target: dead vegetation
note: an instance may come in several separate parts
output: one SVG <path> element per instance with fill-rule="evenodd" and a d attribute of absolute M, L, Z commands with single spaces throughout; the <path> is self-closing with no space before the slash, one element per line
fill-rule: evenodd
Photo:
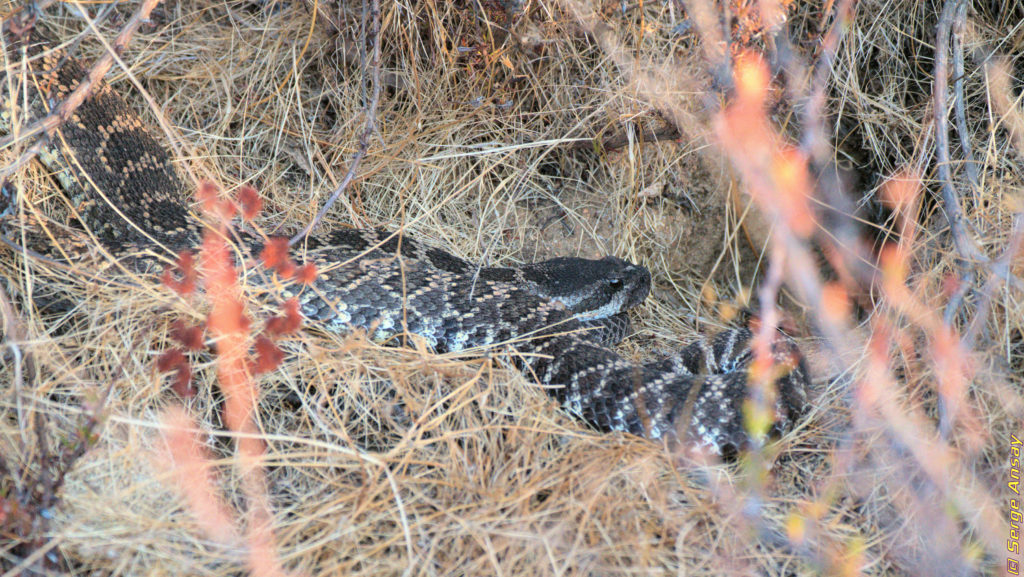
<path fill-rule="evenodd" d="M 801 334 L 818 376 L 815 409 L 796 432 L 733 465 L 693 465 L 651 442 L 588 431 L 498 359 L 378 347 L 361 337 L 302 332 L 277 339 L 287 354 L 278 369 L 260 377 L 254 428 L 229 422 L 216 354 L 190 353 L 194 395 L 181 399 L 157 361 L 182 342 L 180 327 L 204 324 L 212 306 L 181 295 L 154 279 L 121 274 L 101 254 L 67 265 L 1 247 L 5 347 L 0 382 L 0 569 L 16 573 L 228 575 L 238 573 L 362 574 L 517 575 L 578 574 L 950 575 L 1003 574 L 1008 559 L 1011 433 L 1022 439 L 1024 348 L 1021 243 L 1022 198 L 1021 9 L 1018 3 L 893 0 L 801 2 L 524 2 L 417 2 L 380 5 L 380 69 L 373 75 L 361 66 L 371 11 L 359 3 L 184 0 L 158 6 L 106 77 L 173 146 L 182 172 L 232 192 L 246 184 L 260 191 L 265 206 L 254 225 L 280 235 L 295 234 L 313 219 L 361 153 L 353 178 L 319 226 L 387 225 L 487 264 L 506 264 L 564 254 L 617 254 L 651 268 L 655 292 L 635 316 L 640 333 L 622 348 L 638 359 L 674 350 L 697 333 L 713 333 L 749 301 Z M 127 24 L 135 6 L 60 4 L 36 23 L 91 62 Z M 13 213 L 62 217 L 67 209 L 47 170 L 29 163 L 5 174 L 20 203 Z M 941 16 L 949 37 L 944 101 L 935 95 L 936 41 Z M 182 438 L 166 415 L 180 403 L 199 428 Z M 18 161 L 32 141 L 4 149 L 4 166 Z M 955 233 L 949 227 L 951 193 L 964 213 Z M 266 475 L 266 486 L 252 486 L 253 463 Z M 17 77 L 18 60 L 6 57 L 7 78 Z M 257 531 L 268 514 L 273 541 Z M 258 438 L 262 450 L 240 449 Z M 254 319 L 277 311 L 249 310 Z"/>

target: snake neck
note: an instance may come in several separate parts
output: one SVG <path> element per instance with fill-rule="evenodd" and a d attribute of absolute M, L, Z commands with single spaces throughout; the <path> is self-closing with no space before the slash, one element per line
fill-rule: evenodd
<path fill-rule="evenodd" d="M 60 163 L 69 168 L 77 185 L 68 195 L 83 222 L 106 245 L 116 247 L 131 244 L 158 244 L 173 251 L 193 245 L 199 237 L 199 222 L 189 213 L 186 201 L 188 189 L 172 165 L 171 156 L 118 94 L 104 82 L 100 82 L 91 93 L 51 135 L 52 143 L 62 157 Z M 71 58 L 62 50 L 46 49 L 49 42 L 34 29 L 30 40 L 21 42 L 18 57 L 24 59 L 31 74 L 19 76 L 21 83 L 3 83 L 5 107 L 12 110 L 12 124 L 18 120 L 17 103 L 27 102 L 29 115 L 38 118 L 54 112 L 87 76 L 87 70 L 78 60 Z"/>

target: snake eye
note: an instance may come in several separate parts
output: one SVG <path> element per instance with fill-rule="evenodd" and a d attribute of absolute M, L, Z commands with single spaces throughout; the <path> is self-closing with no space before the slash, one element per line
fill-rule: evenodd
<path fill-rule="evenodd" d="M 612 290 L 616 291 L 621 289 L 623 285 L 623 280 L 615 278 L 617 279 L 609 279 L 609 286 Z"/>

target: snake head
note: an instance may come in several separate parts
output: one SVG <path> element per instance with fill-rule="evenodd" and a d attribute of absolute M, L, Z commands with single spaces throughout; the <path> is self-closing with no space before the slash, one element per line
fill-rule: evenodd
<path fill-rule="evenodd" d="M 523 266 L 520 270 L 523 280 L 532 285 L 539 296 L 562 303 L 580 320 L 593 320 L 606 318 L 627 310 L 641 303 L 650 292 L 651 276 L 646 268 L 612 256 L 607 256 L 601 259 L 588 259 L 572 257 L 561 257 Z"/>

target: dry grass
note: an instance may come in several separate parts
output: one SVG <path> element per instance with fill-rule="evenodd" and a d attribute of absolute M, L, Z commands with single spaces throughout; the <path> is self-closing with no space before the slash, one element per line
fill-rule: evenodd
<path fill-rule="evenodd" d="M 837 48 L 825 99 L 827 153 L 856 177 L 848 196 L 867 239 L 857 247 L 821 218 L 812 270 L 858 281 L 831 284 L 819 301 L 790 269 L 780 307 L 805 336 L 841 327 L 842 339 L 802 339 L 817 360 L 816 408 L 798 431 L 739 465 L 694 466 L 646 440 L 593 433 L 558 410 L 543 392 L 497 360 L 438 355 L 309 331 L 281 340 L 288 357 L 278 370 L 262 377 L 257 425 L 263 444 L 276 554 L 287 570 L 307 574 L 560 575 L 564 574 L 795 575 L 997 575 L 1007 559 L 1010 434 L 1023 435 L 1024 311 L 1020 291 L 1000 281 L 969 294 L 947 334 L 941 320 L 961 272 L 939 203 L 930 81 L 940 1 L 863 0 Z M 646 358 L 723 326 L 774 253 L 756 221 L 763 212 L 745 198 L 753 168 L 720 151 L 714 130 L 721 122 L 699 34 L 682 31 L 683 11 L 677 3 L 529 2 L 529 16 L 510 21 L 497 2 L 425 2 L 383 5 L 381 98 L 375 133 L 356 179 L 322 226 L 386 225 L 488 264 L 507 264 L 563 254 L 616 254 L 651 267 L 656 290 L 635 316 L 641 333 L 623 346 L 624 355 Z M 0 249 L 3 286 L 18 313 L 5 314 L 4 372 L 0 377 L 0 456 L 27 472 L 11 475 L 5 491 L 40 473 L 38 434 L 75 445 L 77 430 L 102 401 L 98 442 L 70 470 L 57 507 L 27 519 L 46 518 L 34 568 L 47 564 L 78 574 L 229 575 L 245 569 L 251 552 L 237 540 L 214 538 L 179 489 L 181 476 L 167 465 L 166 409 L 180 402 L 154 363 L 172 345 L 172 322 L 202 323 L 206 309 L 149 279 L 119 274 L 102 256 L 68 268 Z M 139 32 L 108 79 L 175 146 L 182 171 L 230 189 L 252 184 L 266 201 L 258 226 L 288 234 L 306 225 L 345 174 L 364 125 L 364 88 L 357 58 L 359 4 L 185 0 L 156 8 L 153 27 Z M 1013 217 L 1021 213 L 1020 74 L 1024 60 L 1018 4 L 993 2 L 971 7 L 964 36 L 966 119 L 980 186 L 970 185 L 961 141 L 953 127 L 953 173 L 975 243 L 995 261 L 1011 242 Z M 184 403 L 213 459 L 214 482 L 239 530 L 248 523 L 243 474 L 225 426 L 213 358 L 198 354 L 193 365 L 197 395 Z M 832 19 L 820 2 L 792 4 L 788 24 L 800 58 L 814 64 Z M 799 81 L 769 91 L 772 145 L 802 135 Z M 28 165 L 11 180 L 40 213 L 60 217 L 63 205 L 44 169 Z M 70 4 L 50 8 L 42 25 L 67 40 L 86 26 Z M 911 201 L 882 203 L 880 191 L 898 174 L 913 175 Z M 641 143 L 639 135 L 669 122 L 685 136 L 678 142 Z M 845 243 L 878 278 L 865 281 L 837 255 Z M 775 45 L 742 17 L 733 29 L 757 48 Z M 628 146 L 610 151 L 578 142 L 632 133 Z M 14 568 L 26 550 L 0 545 L 0 568 Z M 128 12 L 119 7 L 98 27 L 109 39 Z M 1008 80 L 992 83 L 991 56 L 1007 57 Z M 94 60 L 103 47 L 86 31 L 78 55 Z M 938 435 L 940 397 L 954 416 L 947 435 Z M 849 296 L 850 313 L 831 316 L 806 303 L 841 305 Z M 0 507 L 0 527 L 8 530 L 18 515 Z M 1007 268 L 1024 277 L 1019 255 Z"/>

